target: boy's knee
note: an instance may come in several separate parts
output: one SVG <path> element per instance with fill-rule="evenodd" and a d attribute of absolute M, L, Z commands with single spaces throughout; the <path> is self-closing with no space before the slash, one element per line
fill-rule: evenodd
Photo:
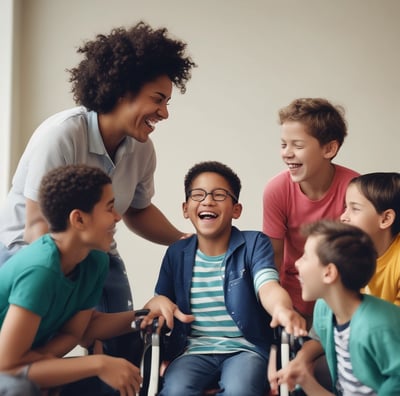
<path fill-rule="evenodd" d="M 198 389 L 194 389 L 189 385 L 191 384 L 186 384 L 178 381 L 175 381 L 171 382 L 164 382 L 164 384 L 160 393 L 159 392 L 159 396 L 202 396 L 204 392 Z"/>
<path fill-rule="evenodd" d="M 259 386 L 252 384 L 245 386 L 244 384 L 241 384 L 237 382 L 233 384 L 227 384 L 227 386 L 221 386 L 224 390 L 223 394 L 226 394 L 230 396 L 244 396 L 242 395 L 251 396 L 263 396 L 267 390 L 267 388 L 266 387 L 261 385 Z M 241 382 L 245 382 L 247 381 L 243 381 Z"/>

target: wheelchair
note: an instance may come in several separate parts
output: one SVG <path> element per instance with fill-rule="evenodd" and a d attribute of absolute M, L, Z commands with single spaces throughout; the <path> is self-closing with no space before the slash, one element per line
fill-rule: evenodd
<path fill-rule="evenodd" d="M 132 324 L 132 328 L 140 332 L 143 343 L 143 352 L 140 367 L 143 378 L 143 383 L 138 396 L 157 396 L 161 386 L 160 376 L 161 358 L 161 347 L 163 335 L 168 330 L 164 329 L 159 329 L 158 319 L 155 319 L 152 324 L 143 329 L 140 328 L 142 319 L 150 312 L 147 309 L 136 311 L 136 317 Z M 302 337 L 295 337 L 285 332 L 284 328 L 278 327 L 274 332 L 274 339 L 273 348 L 277 350 L 276 368 L 278 369 L 285 366 L 296 354 L 303 344 L 304 340 Z M 306 394 L 300 388 L 290 393 L 286 385 L 281 385 L 279 392 L 279 396 L 302 396 Z M 204 394 L 206 396 L 216 395 L 220 390 L 216 388 L 206 390 Z M 270 395 L 267 392 L 266 396 Z"/>

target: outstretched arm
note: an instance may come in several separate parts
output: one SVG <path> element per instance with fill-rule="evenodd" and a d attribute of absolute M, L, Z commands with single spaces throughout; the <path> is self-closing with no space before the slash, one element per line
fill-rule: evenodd
<path fill-rule="evenodd" d="M 183 237 L 187 234 L 180 231 L 173 226 L 165 216 L 155 205 L 152 204 L 143 209 L 139 209 L 129 208 L 123 216 L 123 219 L 128 228 L 136 234 L 154 243 L 165 245 L 169 245 Z"/>
<path fill-rule="evenodd" d="M 307 335 L 305 319 L 294 310 L 292 304 L 289 294 L 281 287 L 277 281 L 269 281 L 261 286 L 259 290 L 259 298 L 266 311 L 272 316 L 271 327 L 275 327 L 279 325 L 283 326 L 286 332 L 298 336 L 303 336 Z"/>
<path fill-rule="evenodd" d="M 278 271 L 279 272 L 283 262 L 284 243 L 284 239 L 278 239 L 269 237 L 273 248 L 274 254 L 274 262 L 276 267 Z"/>
<path fill-rule="evenodd" d="M 131 327 L 132 322 L 135 318 L 135 311 L 127 311 L 115 313 L 105 313 L 97 311 L 93 311 L 90 321 L 80 343 L 84 348 L 92 345 L 95 340 L 104 340 L 128 333 L 133 331 Z M 166 319 L 168 327 L 172 329 L 174 316 L 183 322 L 188 323 L 194 320 L 194 316 L 183 314 L 176 305 L 171 302 L 167 297 L 161 296 L 156 296 L 147 303 L 144 308 L 149 309 L 150 313 L 142 320 L 142 327 L 150 325 L 155 317 L 163 316 Z"/>
<path fill-rule="evenodd" d="M 106 340 L 121 335 L 132 332 L 131 324 L 135 317 L 135 311 L 128 311 L 113 313 L 105 313 L 93 310 L 91 318 L 80 343 L 84 347 L 88 347 L 92 345 L 95 340 Z"/>

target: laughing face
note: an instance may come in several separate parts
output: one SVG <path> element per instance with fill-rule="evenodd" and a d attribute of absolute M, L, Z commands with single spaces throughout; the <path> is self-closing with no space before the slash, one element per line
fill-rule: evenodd
<path fill-rule="evenodd" d="M 350 184 L 347 189 L 345 200 L 345 209 L 340 218 L 341 222 L 347 223 L 360 228 L 367 233 L 374 239 L 377 234 L 381 231 L 381 225 L 384 219 L 384 214 L 379 214 L 373 205 L 362 193 L 356 184 Z"/>
<path fill-rule="evenodd" d="M 303 255 L 295 262 L 295 266 L 299 273 L 299 279 L 302 290 L 302 297 L 304 301 L 313 301 L 322 297 L 325 289 L 323 281 L 323 277 L 325 270 L 325 266 L 321 263 L 316 251 L 321 236 L 309 236 L 305 242 Z"/>
<path fill-rule="evenodd" d="M 161 76 L 144 85 L 137 95 L 133 95 L 121 98 L 113 112 L 114 114 L 114 123 L 116 123 L 121 134 L 121 139 L 125 136 L 129 136 L 142 143 L 147 141 L 149 136 L 154 130 L 157 123 L 168 118 L 169 114 L 167 108 L 172 92 L 172 83 L 168 76 Z"/>
<path fill-rule="evenodd" d="M 90 213 L 82 213 L 86 227 L 83 236 L 87 245 L 91 246 L 92 249 L 96 249 L 108 252 L 113 241 L 116 228 L 116 223 L 122 218 L 116 211 L 114 207 L 114 196 L 112 186 L 113 185 L 109 184 L 103 187 L 103 192 L 100 200 L 94 207 Z"/>
<path fill-rule="evenodd" d="M 229 236 L 231 231 L 232 219 L 236 219 L 240 216 L 242 207 L 240 203 L 235 203 L 235 200 L 227 193 L 225 200 L 214 200 L 212 194 L 208 194 L 203 201 L 199 202 L 189 197 L 183 204 L 183 211 L 184 217 L 190 219 L 196 230 L 199 240 L 202 238 L 217 240 Z M 233 192 L 229 184 L 224 177 L 216 173 L 210 172 L 206 172 L 197 176 L 192 182 L 191 189 L 201 189 L 209 193 L 218 189 L 226 190 L 233 195 Z"/>
<path fill-rule="evenodd" d="M 327 155 L 327 150 L 325 146 L 321 146 L 319 142 L 316 138 L 309 134 L 304 124 L 296 121 L 287 121 L 282 124 L 281 135 L 281 156 L 288 168 L 293 181 L 298 183 L 310 180 L 318 176 L 322 167 L 326 166 L 331 154 Z"/>

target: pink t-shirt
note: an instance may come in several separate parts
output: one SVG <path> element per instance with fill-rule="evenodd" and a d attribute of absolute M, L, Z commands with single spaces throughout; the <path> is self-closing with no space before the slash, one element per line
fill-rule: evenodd
<path fill-rule="evenodd" d="M 287 290 L 291 297 L 295 308 L 301 313 L 307 315 L 312 315 L 314 303 L 310 302 L 304 302 L 301 297 L 301 287 L 297 277 L 298 273 L 294 265 L 295 261 L 303 254 L 304 239 L 300 234 L 300 227 L 305 224 L 322 219 L 338 219 L 344 210 L 345 195 L 348 184 L 351 179 L 359 175 L 357 172 L 335 164 L 336 170 L 332 184 L 324 197 L 315 201 L 309 199 L 301 190 L 299 184 L 292 181 L 288 170 L 283 171 L 271 179 L 265 187 L 263 195 L 263 232 L 271 238 L 284 240 L 284 248 L 283 261 L 280 273 L 281 285 Z"/>

